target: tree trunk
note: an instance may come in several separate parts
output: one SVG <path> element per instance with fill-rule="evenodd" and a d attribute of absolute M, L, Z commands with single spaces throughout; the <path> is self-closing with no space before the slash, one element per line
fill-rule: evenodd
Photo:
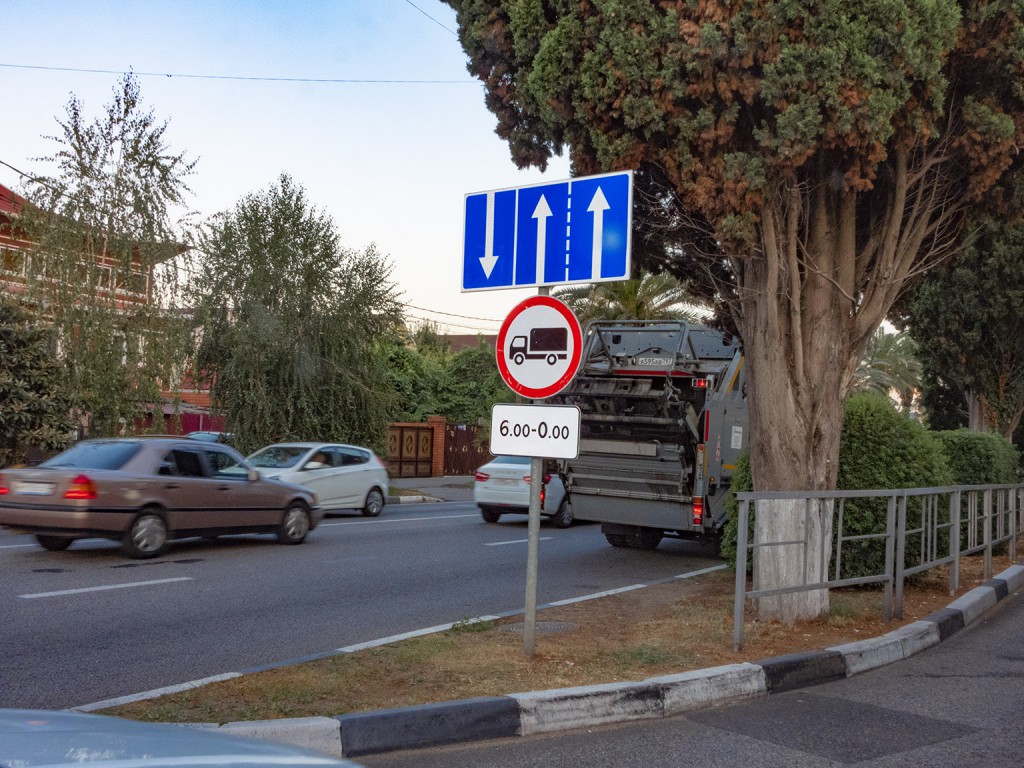
<path fill-rule="evenodd" d="M 774 209 L 766 206 L 760 211 L 763 259 L 748 260 L 741 279 L 747 290 L 741 293 L 741 331 L 749 377 L 751 465 L 755 491 L 799 491 L 835 489 L 845 395 L 858 358 L 871 333 L 852 322 L 852 252 L 856 244 L 853 228 L 853 197 L 826 193 L 810 197 L 806 211 L 795 193 L 786 205 Z M 807 536 L 810 555 L 805 562 L 803 544 L 755 548 L 754 574 L 756 590 L 822 582 L 831 554 L 831 505 L 812 505 L 810 515 L 804 502 L 776 501 L 758 506 L 753 542 L 801 541 Z M 791 623 L 828 612 L 828 590 L 812 590 L 759 599 L 758 617 Z"/>

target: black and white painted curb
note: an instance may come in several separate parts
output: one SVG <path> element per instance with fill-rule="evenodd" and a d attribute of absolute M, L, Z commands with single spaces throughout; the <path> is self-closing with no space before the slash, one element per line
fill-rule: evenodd
<path fill-rule="evenodd" d="M 837 680 L 899 661 L 941 642 L 978 619 L 1001 600 L 1024 587 L 1024 566 L 1016 565 L 925 618 L 875 638 L 819 650 L 629 682 L 532 692 L 423 705 L 339 716 L 229 723 L 218 727 L 230 733 L 298 745 L 338 757 L 345 757 L 495 738 L 521 736 L 635 720 L 659 718 Z M 192 727 L 218 728 L 214 725 L 198 724 Z"/>
<path fill-rule="evenodd" d="M 388 495 L 386 498 L 386 505 L 412 503 L 431 503 L 442 502 L 443 500 L 436 497 L 425 495 L 407 495 L 403 496 L 395 495 Z"/>

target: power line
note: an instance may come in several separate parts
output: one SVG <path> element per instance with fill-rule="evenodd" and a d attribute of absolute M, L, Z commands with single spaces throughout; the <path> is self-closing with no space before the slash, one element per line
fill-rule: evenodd
<path fill-rule="evenodd" d="M 499 324 L 503 321 L 490 318 L 485 318 L 452 313 L 420 307 L 406 302 L 402 302 L 403 305 L 412 309 L 434 313 L 463 319 L 478 320 L 491 323 Z"/>
<path fill-rule="evenodd" d="M 423 322 L 437 323 L 442 325 L 465 329 L 486 335 L 493 335 L 498 333 L 497 329 L 492 329 L 446 321 L 437 321 L 431 318 L 417 316 L 411 314 L 407 316 L 411 319 Z"/>
<path fill-rule="evenodd" d="M 457 33 L 416 5 L 410 0 L 405 0 L 407 3 L 418 11 L 436 24 L 452 34 L 457 36 Z"/>
<path fill-rule="evenodd" d="M 367 79 L 345 78 L 316 78 L 224 75 L 162 72 L 142 72 L 131 70 L 132 74 L 141 77 L 156 77 L 257 82 L 283 82 L 333 84 L 469 84 L 479 85 L 478 81 L 469 79 L 455 80 L 429 79 Z M 0 67 L 31 70 L 83 73 L 90 74 L 123 75 L 125 71 L 102 69 L 0 63 Z"/>

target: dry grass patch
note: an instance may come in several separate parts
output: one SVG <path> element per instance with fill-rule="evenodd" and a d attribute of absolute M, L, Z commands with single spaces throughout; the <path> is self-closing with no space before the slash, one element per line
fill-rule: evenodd
<path fill-rule="evenodd" d="M 817 649 L 876 636 L 928 615 L 951 602 L 945 568 L 937 569 L 906 588 L 903 618 L 887 624 L 881 619 L 882 591 L 861 589 L 833 591 L 830 616 L 792 626 L 758 622 L 748 610 L 744 633 L 744 649 L 732 652 L 732 572 L 723 571 L 539 612 L 534 656 L 525 657 L 519 617 L 475 624 L 463 623 L 448 631 L 377 648 L 245 676 L 172 695 L 107 710 L 105 713 L 141 720 L 181 722 L 223 722 L 291 717 L 324 716 L 475 697 L 633 680 Z M 982 558 L 974 558 L 962 568 L 960 595 L 982 582 Z M 1004 556 L 995 562 L 994 574 L 1011 564 Z M 542 631 L 551 624 L 562 625 L 556 633 Z"/>

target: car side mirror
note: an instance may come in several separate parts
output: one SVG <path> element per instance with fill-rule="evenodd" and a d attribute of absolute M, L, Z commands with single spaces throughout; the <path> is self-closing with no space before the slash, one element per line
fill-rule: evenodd
<path fill-rule="evenodd" d="M 257 470 L 253 469 L 249 469 L 247 474 L 247 478 L 249 482 L 254 482 L 260 479 L 260 474 Z"/>

